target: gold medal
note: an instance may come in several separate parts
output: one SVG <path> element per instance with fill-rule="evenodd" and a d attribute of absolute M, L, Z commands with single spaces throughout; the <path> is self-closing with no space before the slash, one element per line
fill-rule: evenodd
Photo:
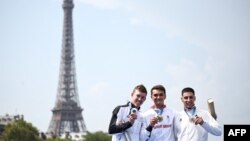
<path fill-rule="evenodd" d="M 163 121 L 163 117 L 161 115 L 157 115 L 158 122 L 159 122 Z"/>

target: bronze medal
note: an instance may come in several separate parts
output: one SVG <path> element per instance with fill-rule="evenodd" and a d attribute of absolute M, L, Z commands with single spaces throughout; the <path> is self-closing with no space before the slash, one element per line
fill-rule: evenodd
<path fill-rule="evenodd" d="M 194 119 L 190 117 L 189 120 L 191 123 L 194 122 Z"/>

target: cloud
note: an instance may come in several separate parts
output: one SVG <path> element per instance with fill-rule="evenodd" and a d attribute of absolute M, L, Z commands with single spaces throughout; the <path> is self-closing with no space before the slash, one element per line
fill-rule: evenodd
<path fill-rule="evenodd" d="M 174 85 L 178 85 L 181 81 L 181 84 L 188 86 L 186 85 L 195 85 L 199 84 L 205 80 L 206 79 L 206 75 L 204 75 L 204 70 L 201 69 L 203 68 L 199 68 L 193 61 L 187 59 L 183 59 L 178 63 L 180 64 L 168 64 L 166 70 L 167 70 L 167 74 L 175 81 L 173 81 Z"/>
<path fill-rule="evenodd" d="M 131 17 L 130 20 L 129 20 L 131 25 L 138 25 L 142 24 L 142 20 L 139 18 L 135 17 Z"/>
<path fill-rule="evenodd" d="M 247 94 L 250 90 L 250 82 L 248 79 L 250 76 L 250 67 L 249 63 L 250 57 L 248 54 L 250 50 L 249 46 L 250 42 L 248 38 L 250 36 L 250 32 L 249 28 L 250 20 L 248 15 L 249 11 L 247 7 L 248 3 L 241 3 L 232 1 L 226 2 L 203 2 L 191 3 L 186 1 L 182 1 L 181 4 L 174 2 L 153 2 L 146 1 L 143 3 L 139 3 L 135 1 L 93 1 L 81 0 L 84 2 L 94 7 L 119 10 L 127 14 L 131 25 L 145 25 L 155 29 L 157 29 L 165 33 L 167 38 L 174 38 L 183 41 L 204 51 L 204 60 L 202 65 L 197 64 L 199 60 L 190 60 L 184 56 L 177 61 L 177 64 L 166 64 L 167 73 L 172 80 L 171 84 L 176 90 L 187 85 L 197 87 L 197 89 L 205 95 L 214 97 L 219 100 L 223 100 L 223 98 L 230 100 L 227 94 L 234 93 L 242 94 L 243 100 L 247 99 Z M 242 100 L 238 96 L 237 100 Z"/>
<path fill-rule="evenodd" d="M 90 95 L 96 96 L 99 95 L 103 95 L 104 94 L 109 90 L 109 86 L 107 82 L 99 81 L 101 82 L 98 82 L 90 88 L 90 93 L 89 91 Z"/>

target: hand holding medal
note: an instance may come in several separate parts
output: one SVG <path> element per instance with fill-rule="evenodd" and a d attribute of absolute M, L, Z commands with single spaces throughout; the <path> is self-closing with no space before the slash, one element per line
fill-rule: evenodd
<path fill-rule="evenodd" d="M 130 112 L 130 115 L 127 117 L 129 117 L 129 121 L 133 124 L 134 122 L 137 118 L 137 114 L 138 110 L 136 108 L 132 108 Z"/>
<path fill-rule="evenodd" d="M 199 124 L 202 125 L 204 123 L 203 118 L 196 115 L 195 114 L 195 118 L 192 118 L 192 120 L 195 124 L 195 125 Z"/>
<path fill-rule="evenodd" d="M 158 114 L 154 117 L 156 117 L 158 122 L 164 121 L 163 120 L 163 118 L 161 114 L 163 112 L 159 109 L 155 109 L 155 112 Z"/>

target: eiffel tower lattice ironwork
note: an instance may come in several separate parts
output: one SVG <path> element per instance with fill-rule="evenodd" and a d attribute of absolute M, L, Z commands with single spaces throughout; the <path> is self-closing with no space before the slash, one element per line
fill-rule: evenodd
<path fill-rule="evenodd" d="M 73 30 L 72 11 L 74 7 L 73 0 L 64 0 L 63 5 L 62 5 L 64 13 L 63 32 L 63 37 L 61 54 L 60 73 L 56 99 L 55 106 L 52 110 L 53 115 L 47 132 L 55 135 L 59 136 L 67 132 L 82 133 L 87 131 L 86 127 L 82 113 L 83 109 L 81 108 L 79 100 L 76 80 L 75 63 L 74 55 L 73 34 Z"/>

